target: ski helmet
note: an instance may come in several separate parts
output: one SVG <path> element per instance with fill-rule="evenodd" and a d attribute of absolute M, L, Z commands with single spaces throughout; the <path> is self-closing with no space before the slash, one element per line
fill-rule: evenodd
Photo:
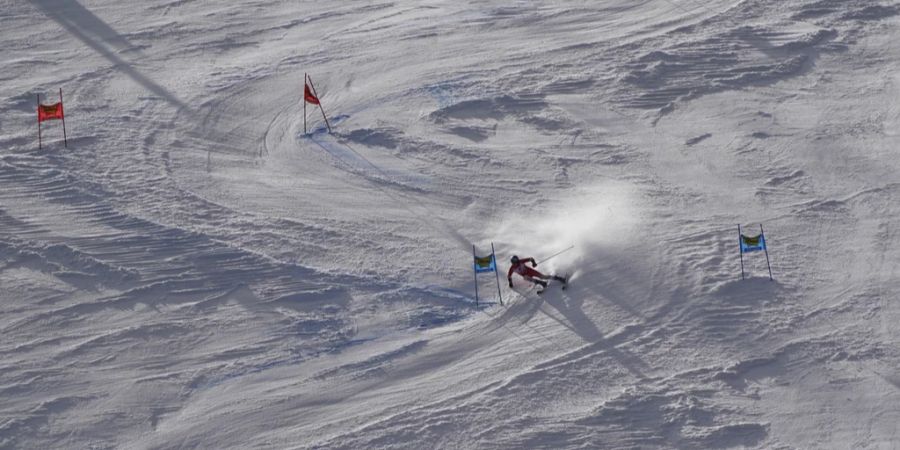
<path fill-rule="evenodd" d="M 519 263 L 519 259 L 518 256 L 514 255 L 511 258 L 511 263 L 513 264 L 517 264 Z"/>

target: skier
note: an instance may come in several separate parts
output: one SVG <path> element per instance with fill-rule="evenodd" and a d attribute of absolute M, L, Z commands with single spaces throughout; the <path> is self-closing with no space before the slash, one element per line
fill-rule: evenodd
<path fill-rule="evenodd" d="M 511 266 L 508 272 L 508 276 L 509 288 L 513 287 L 512 277 L 513 273 L 517 273 L 525 279 L 546 289 L 548 283 L 546 280 L 553 279 L 560 282 L 565 286 L 567 279 L 556 275 L 546 275 L 533 269 L 538 264 L 533 257 L 523 258 L 513 255 L 510 260 Z M 530 261 L 532 268 L 526 265 Z"/>

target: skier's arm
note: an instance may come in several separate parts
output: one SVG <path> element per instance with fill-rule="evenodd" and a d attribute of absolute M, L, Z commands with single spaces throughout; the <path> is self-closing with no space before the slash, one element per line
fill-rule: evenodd
<path fill-rule="evenodd" d="M 536 261 L 533 257 L 529 257 L 524 260 L 524 262 L 528 262 L 530 261 L 532 265 L 532 267 L 536 267 L 537 266 L 537 262 Z"/>
<path fill-rule="evenodd" d="M 512 287 L 512 275 L 514 271 L 515 266 L 510 266 L 509 270 L 508 271 L 508 277 L 507 275 L 509 286 Z"/>

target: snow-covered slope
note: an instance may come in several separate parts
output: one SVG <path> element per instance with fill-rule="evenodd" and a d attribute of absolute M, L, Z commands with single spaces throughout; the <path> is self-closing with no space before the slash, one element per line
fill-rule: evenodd
<path fill-rule="evenodd" d="M 879 0 L 639 0 L 539 2 L 386 2 L 29 0 L 5 3 L 0 19 L 3 40 L 0 100 L 0 448 L 892 448 L 900 446 L 900 349 L 896 228 L 900 216 L 897 147 L 900 122 L 900 4 Z M 484 253 L 494 243 L 503 269 L 512 253 L 542 259 L 575 245 L 537 269 L 572 274 L 571 287 L 538 295 L 519 278 L 498 303 L 491 275 L 480 278 L 487 303 L 475 307 L 471 266 L 472 244 Z M 68 149 L 59 122 L 43 123 L 44 150 L 36 149 L 35 95 L 52 100 L 61 87 L 65 96 Z M 764 254 L 745 254 L 746 281 L 740 279 L 737 224 L 753 231 L 764 225 L 775 279 L 770 282 Z M 312 104 L 307 110 L 311 135 L 303 135 L 302 74 L 310 73 L 335 130 L 329 135 Z"/>

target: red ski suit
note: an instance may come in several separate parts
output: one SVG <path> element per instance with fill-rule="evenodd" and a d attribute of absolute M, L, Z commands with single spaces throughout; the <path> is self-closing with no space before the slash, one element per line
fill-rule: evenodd
<path fill-rule="evenodd" d="M 518 263 L 511 265 L 511 266 L 508 272 L 508 281 L 512 284 L 512 277 L 513 273 L 517 273 L 524 278 L 530 281 L 534 278 L 541 279 L 547 279 L 547 276 L 526 265 L 527 261 L 533 264 L 537 264 L 533 257 L 528 258 L 520 258 Z"/>

